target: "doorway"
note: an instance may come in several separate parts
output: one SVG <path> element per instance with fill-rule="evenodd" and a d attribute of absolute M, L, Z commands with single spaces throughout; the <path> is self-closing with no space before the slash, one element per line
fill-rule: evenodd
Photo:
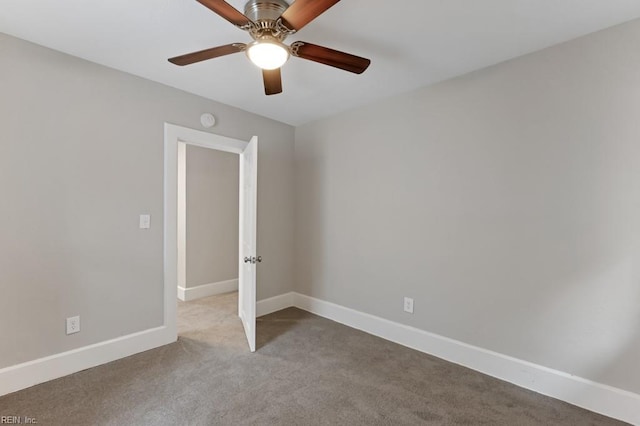
<path fill-rule="evenodd" d="M 238 286 L 238 314 L 242 322 L 251 352 L 255 351 L 256 297 L 256 260 L 260 259 L 256 254 L 257 149 L 258 140 L 255 136 L 248 142 L 165 123 L 165 207 L 164 239 L 165 271 L 165 323 L 177 340 L 177 291 L 179 284 L 185 285 L 186 281 L 186 146 L 190 145 L 239 155 L 239 181 Z"/>
<path fill-rule="evenodd" d="M 183 186 L 179 184 L 179 209 L 185 208 L 185 216 L 180 212 L 178 217 L 186 217 L 185 241 L 178 242 L 178 258 L 184 257 L 186 274 L 179 276 L 178 289 L 178 299 L 184 302 L 188 302 L 206 297 L 238 291 L 239 186 L 239 158 L 236 154 L 186 144 L 186 161 L 185 174 L 186 201 L 182 195 Z M 180 250 L 186 248 L 186 256 Z"/>

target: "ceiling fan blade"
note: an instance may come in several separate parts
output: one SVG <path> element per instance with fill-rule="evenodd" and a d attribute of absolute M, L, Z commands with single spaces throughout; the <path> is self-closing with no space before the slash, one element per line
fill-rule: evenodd
<path fill-rule="evenodd" d="M 367 69 L 371 62 L 369 59 L 364 58 L 310 43 L 302 42 L 294 42 L 291 46 L 291 51 L 292 55 L 305 59 L 320 63 L 358 74 L 362 73 Z"/>
<path fill-rule="evenodd" d="M 282 92 L 282 87 L 281 72 L 280 68 L 277 68 L 273 70 L 262 70 L 265 90 L 265 95 L 272 95 L 277 94 Z"/>
<path fill-rule="evenodd" d="M 281 17 L 283 24 L 288 28 L 295 31 L 298 31 L 327 10 L 341 0 L 295 0 L 291 6 L 285 10 Z"/>
<path fill-rule="evenodd" d="M 251 20 L 232 6 L 223 0 L 197 0 L 197 1 L 228 21 L 237 26 L 241 28 L 251 24 Z"/>
<path fill-rule="evenodd" d="M 218 57 L 240 52 L 245 49 L 246 45 L 242 43 L 235 43 L 233 44 L 225 45 L 186 54 L 168 59 L 168 61 L 176 65 L 182 66 L 191 64 Z"/>

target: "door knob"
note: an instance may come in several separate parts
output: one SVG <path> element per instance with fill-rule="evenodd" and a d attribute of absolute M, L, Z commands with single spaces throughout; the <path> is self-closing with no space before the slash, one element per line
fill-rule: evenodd
<path fill-rule="evenodd" d="M 262 257 L 260 256 L 256 257 L 245 257 L 244 259 L 244 263 L 249 263 L 254 264 L 262 262 Z"/>

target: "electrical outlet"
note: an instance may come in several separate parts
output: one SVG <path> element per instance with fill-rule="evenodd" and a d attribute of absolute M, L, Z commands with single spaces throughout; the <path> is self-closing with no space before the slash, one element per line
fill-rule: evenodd
<path fill-rule="evenodd" d="M 414 310 L 414 301 L 412 298 L 406 297 L 404 299 L 404 310 L 405 312 L 413 314 Z"/>
<path fill-rule="evenodd" d="M 72 334 L 77 333 L 80 331 L 80 319 L 79 315 L 74 317 L 70 317 L 66 319 L 66 334 L 68 335 Z"/>

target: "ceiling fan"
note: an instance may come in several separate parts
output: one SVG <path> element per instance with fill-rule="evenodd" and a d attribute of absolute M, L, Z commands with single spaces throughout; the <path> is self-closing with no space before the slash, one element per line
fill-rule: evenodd
<path fill-rule="evenodd" d="M 294 56 L 334 67 L 358 74 L 363 73 L 370 64 L 371 60 L 306 42 L 297 41 L 288 46 L 283 43 L 287 37 L 297 32 L 340 0 L 296 0 L 290 5 L 284 0 L 249 0 L 245 6 L 244 15 L 224 0 L 196 0 L 239 28 L 248 32 L 255 41 L 248 43 L 234 43 L 203 50 L 168 59 L 171 63 L 182 66 L 235 53 L 244 52 L 253 63 L 262 69 L 265 92 L 267 96 L 282 93 L 281 68 L 290 56 Z"/>

